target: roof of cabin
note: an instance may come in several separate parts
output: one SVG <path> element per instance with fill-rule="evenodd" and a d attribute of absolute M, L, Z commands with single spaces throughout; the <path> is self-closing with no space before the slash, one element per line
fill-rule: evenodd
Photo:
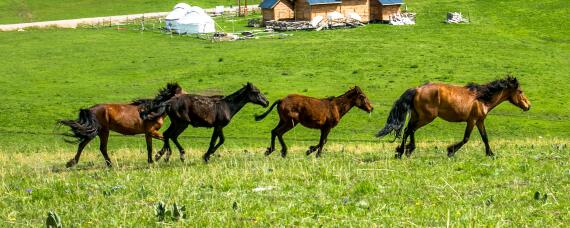
<path fill-rule="evenodd" d="M 330 4 L 338 4 L 342 3 L 342 0 L 306 0 L 309 5 Z M 273 9 L 277 4 L 280 0 L 263 0 L 259 5 L 260 8 L 265 9 Z M 403 4 L 403 0 L 379 0 L 377 1 L 383 5 L 398 5 Z"/>
<path fill-rule="evenodd" d="M 313 5 L 326 4 L 339 4 L 343 2 L 340 0 L 305 0 L 307 1 L 309 5 Z"/>
<path fill-rule="evenodd" d="M 271 9 L 275 7 L 275 5 L 280 1 L 278 0 L 263 0 L 259 5 L 260 8 L 265 9 Z"/>
<path fill-rule="evenodd" d="M 398 5 L 403 4 L 403 0 L 378 0 L 378 2 L 379 2 L 383 5 Z"/>

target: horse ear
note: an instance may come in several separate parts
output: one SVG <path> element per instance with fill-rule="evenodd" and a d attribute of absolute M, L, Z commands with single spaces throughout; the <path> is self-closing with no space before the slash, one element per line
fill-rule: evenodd
<path fill-rule="evenodd" d="M 247 82 L 246 86 L 249 88 L 252 88 L 253 87 L 252 83 L 248 82 Z"/>

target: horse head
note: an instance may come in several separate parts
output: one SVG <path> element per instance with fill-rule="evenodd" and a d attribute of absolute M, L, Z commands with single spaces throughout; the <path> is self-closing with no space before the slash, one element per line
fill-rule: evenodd
<path fill-rule="evenodd" d="M 517 79 L 513 77 L 508 77 L 507 80 L 512 84 L 517 86 L 512 88 L 514 89 L 511 89 L 510 95 L 508 98 L 509 102 L 525 111 L 526 111 L 530 110 L 531 104 L 527 96 L 525 95 L 520 86 Z"/>
<path fill-rule="evenodd" d="M 357 86 L 355 86 L 352 90 L 355 95 L 353 99 L 354 99 L 355 103 L 355 106 L 369 113 L 373 111 L 373 109 L 374 109 L 369 100 L 362 90 Z"/>
<path fill-rule="evenodd" d="M 253 84 L 249 82 L 245 85 L 244 86 L 246 95 L 249 100 L 249 102 L 260 105 L 265 108 L 269 106 L 269 102 L 263 93 L 256 87 Z"/>

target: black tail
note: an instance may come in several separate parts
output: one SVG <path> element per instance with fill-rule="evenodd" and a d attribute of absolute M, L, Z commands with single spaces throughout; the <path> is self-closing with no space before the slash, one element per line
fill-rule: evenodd
<path fill-rule="evenodd" d="M 413 99 L 416 93 L 416 89 L 415 88 L 409 89 L 403 93 L 399 99 L 395 102 L 390 112 L 389 116 L 383 129 L 379 131 L 376 135 L 378 137 L 382 137 L 389 134 L 393 131 L 395 132 L 395 137 L 399 138 L 404 125 L 406 121 L 406 118 L 413 104 Z"/>
<path fill-rule="evenodd" d="M 70 137 L 76 138 L 76 140 L 64 140 L 70 143 L 75 143 L 86 140 L 91 139 L 97 136 L 100 128 L 100 125 L 94 114 L 88 109 L 80 109 L 79 116 L 77 120 L 59 120 L 58 123 L 64 125 L 69 126 L 73 134 L 64 134 Z"/>
<path fill-rule="evenodd" d="M 281 100 L 276 100 L 278 101 L 275 101 L 267 111 L 260 115 L 255 115 L 255 120 L 258 121 L 262 120 L 263 119 L 271 112 L 274 107 L 280 103 L 281 103 Z"/>

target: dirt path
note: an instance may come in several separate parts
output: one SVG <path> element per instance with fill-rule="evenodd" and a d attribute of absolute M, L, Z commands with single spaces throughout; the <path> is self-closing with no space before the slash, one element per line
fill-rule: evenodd
<path fill-rule="evenodd" d="M 76 19 L 60 20 L 52 21 L 36 22 L 28 23 L 10 24 L 0 25 L 0 31 L 13 31 L 22 30 L 28 28 L 48 28 L 52 27 L 63 28 L 76 28 L 81 25 L 91 25 L 118 24 L 123 23 L 137 19 L 146 18 L 161 18 L 165 17 L 170 12 L 156 12 L 152 13 L 134 14 L 128 15 L 110 16 L 100 17 L 86 18 Z M 233 12 L 237 11 L 237 7 L 231 8 L 228 7 L 223 10 L 226 12 Z M 248 6 L 249 11 L 258 9 L 258 6 Z M 204 9 L 208 13 L 213 13 L 215 9 Z"/>

